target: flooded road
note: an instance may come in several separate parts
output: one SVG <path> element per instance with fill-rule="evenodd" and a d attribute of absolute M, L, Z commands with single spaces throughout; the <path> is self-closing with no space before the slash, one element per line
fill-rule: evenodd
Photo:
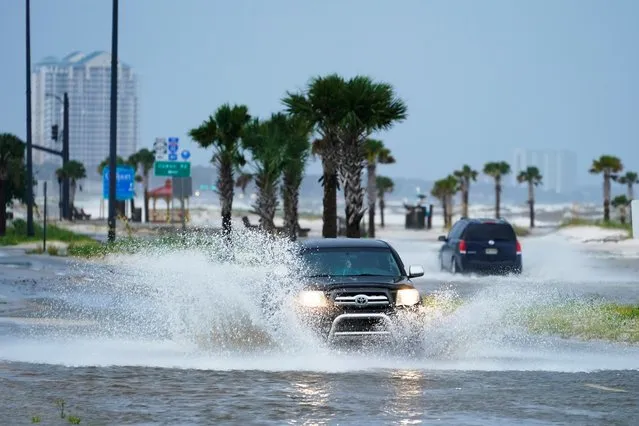
<path fill-rule="evenodd" d="M 634 303 L 639 299 L 637 259 L 614 259 L 592 256 L 551 236 L 529 239 L 524 244 L 525 273 L 519 278 L 452 277 L 437 270 L 436 243 L 410 239 L 390 240 L 407 264 L 423 264 L 427 275 L 415 283 L 423 293 L 436 293 L 443 307 L 452 294 L 464 302 L 452 313 L 434 311 L 423 333 L 423 352 L 412 354 L 394 347 L 350 353 L 327 347 L 308 334 L 283 308 L 266 317 L 257 302 L 267 295 L 274 305 L 283 306 L 297 287 L 294 278 L 274 284 L 266 274 L 286 256 L 280 249 L 246 241 L 242 266 L 220 265 L 195 252 L 150 253 L 115 259 L 104 265 L 75 264 L 41 256 L 27 256 L 4 250 L 0 260 L 0 416 L 12 425 L 31 424 L 36 416 L 44 424 L 69 424 L 69 414 L 82 419 L 82 424 L 181 424 L 430 424 L 434 422 L 459 425 L 534 424 L 635 424 L 639 409 L 639 346 L 592 341 L 588 342 L 529 333 L 519 320 L 522 311 L 569 298 L 585 299 L 595 297 Z M 60 419 L 60 400 L 64 400 L 65 419 Z M 215 330 L 218 339 L 211 341 L 211 330 Z"/>

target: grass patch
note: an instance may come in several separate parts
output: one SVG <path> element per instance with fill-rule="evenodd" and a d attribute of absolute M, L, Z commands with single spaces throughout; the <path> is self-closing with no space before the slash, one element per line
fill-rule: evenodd
<path fill-rule="evenodd" d="M 196 248 L 214 255 L 221 251 L 225 252 L 228 251 L 225 245 L 220 243 L 220 239 L 205 233 L 197 234 L 184 235 L 178 233 L 163 235 L 157 238 L 146 240 L 130 236 L 119 239 L 112 243 L 104 243 L 93 240 L 72 242 L 67 249 L 67 255 L 76 257 L 87 258 L 102 258 L 111 254 L 134 254 L 142 252 L 155 253 L 166 251 L 192 249 Z"/>
<path fill-rule="evenodd" d="M 522 326 L 533 334 L 552 335 L 564 338 L 575 338 L 583 340 L 601 340 L 634 344 L 639 343 L 639 305 L 604 303 L 592 301 L 571 301 L 565 303 L 542 306 L 536 306 L 510 312 L 504 312 L 504 321 L 509 324 Z M 462 298 L 431 294 L 423 297 L 423 306 L 430 311 L 446 316 L 454 314 L 456 310 L 466 303 Z"/>
<path fill-rule="evenodd" d="M 595 226 L 607 229 L 614 229 L 625 230 L 631 233 L 631 224 L 627 223 L 623 224 L 618 221 L 613 221 L 613 220 L 606 222 L 602 220 L 592 220 L 580 218 L 572 218 L 564 221 L 560 224 L 560 227 L 579 226 Z"/>
<path fill-rule="evenodd" d="M 39 223 L 34 223 L 34 231 L 35 235 L 32 237 L 27 236 L 27 230 L 26 221 L 20 219 L 16 219 L 7 228 L 5 236 L 0 237 L 0 246 L 7 246 L 30 242 L 39 242 L 43 240 L 43 228 Z M 52 240 L 68 243 L 88 241 L 94 241 L 90 237 L 80 234 L 71 231 L 54 225 L 47 225 L 47 240 Z"/>
<path fill-rule="evenodd" d="M 525 316 L 525 323 L 532 332 L 543 334 L 552 334 L 564 337 L 575 337 L 587 340 L 604 340 L 633 343 L 639 343 L 639 305 L 622 305 L 610 303 L 602 304 L 596 304 L 580 302 L 572 302 L 564 305 L 541 308 L 536 308 Z"/>

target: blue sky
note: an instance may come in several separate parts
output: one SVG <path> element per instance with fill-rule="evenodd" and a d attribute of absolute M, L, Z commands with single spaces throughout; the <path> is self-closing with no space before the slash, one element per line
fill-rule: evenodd
<path fill-rule="evenodd" d="M 384 167 L 384 174 L 429 179 L 442 177 L 465 162 L 477 167 L 490 160 L 512 160 L 514 148 L 560 148 L 578 151 L 583 182 L 591 181 L 586 172 L 591 159 L 604 153 L 621 156 L 628 169 L 639 170 L 639 24 L 639 0 L 436 1 L 422 0 L 325 0 L 321 1 L 261 0 L 120 0 L 120 58 L 134 67 L 140 76 L 141 143 L 149 147 L 156 136 L 177 136 L 187 140 L 186 134 L 224 102 L 247 104 L 254 115 L 265 116 L 282 108 L 280 100 L 286 90 L 301 89 L 312 75 L 336 72 L 349 76 L 362 73 L 392 83 L 408 105 L 409 119 L 379 136 L 393 151 L 399 164 Z M 32 62 L 49 55 L 61 57 L 73 51 L 110 50 L 111 0 L 32 0 Z M 0 70 L 0 129 L 25 137 L 24 32 L 24 0 L 0 0 L 0 53 L 4 63 Z M 192 161 L 204 165 L 211 155 L 197 150 Z M 310 171 L 319 172 L 319 163 L 313 163 Z"/>

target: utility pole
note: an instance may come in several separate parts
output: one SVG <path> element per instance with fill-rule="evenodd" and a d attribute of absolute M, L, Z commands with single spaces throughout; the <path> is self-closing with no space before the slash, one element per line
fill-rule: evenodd
<path fill-rule="evenodd" d="M 31 124 L 32 120 L 31 101 L 31 64 L 30 31 L 30 0 L 26 0 L 26 127 L 27 142 L 26 151 L 27 175 L 26 179 L 27 203 L 27 236 L 34 236 L 33 209 L 33 175 L 32 152 L 32 133 Z"/>
<path fill-rule="evenodd" d="M 116 189 L 117 133 L 117 93 L 118 69 L 118 0 L 113 0 L 112 25 L 111 73 L 110 126 L 109 177 L 108 221 L 108 242 L 115 242 L 116 232 Z"/>
<path fill-rule="evenodd" d="M 63 169 L 69 161 L 69 99 L 66 91 L 63 96 L 63 136 L 62 159 Z M 63 189 L 62 197 L 64 205 L 63 206 L 63 217 L 68 220 L 71 220 L 70 203 L 69 178 L 65 177 L 63 181 Z"/>

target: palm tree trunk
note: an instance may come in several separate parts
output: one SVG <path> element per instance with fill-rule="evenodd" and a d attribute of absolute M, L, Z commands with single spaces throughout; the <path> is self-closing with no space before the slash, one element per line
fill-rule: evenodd
<path fill-rule="evenodd" d="M 76 192 L 77 183 L 75 179 L 70 179 L 70 187 L 69 202 L 70 206 L 69 211 L 70 218 L 74 217 L 73 216 L 74 209 L 75 205 L 74 204 Z"/>
<path fill-rule="evenodd" d="M 131 217 L 133 217 L 135 210 L 135 202 L 134 198 L 131 198 L 130 202 L 131 210 Z"/>
<path fill-rule="evenodd" d="M 277 185 L 269 179 L 269 177 L 262 174 L 258 174 L 255 179 L 255 183 L 258 190 L 258 196 L 255 208 L 259 216 L 259 222 L 262 229 L 267 233 L 272 234 L 275 228 L 274 223 L 274 217 L 277 204 Z"/>
<path fill-rule="evenodd" d="M 367 175 L 368 181 L 367 185 L 368 205 L 368 214 L 369 218 L 368 229 L 368 238 L 375 238 L 375 211 L 377 190 L 376 185 L 376 167 L 375 163 L 367 165 Z"/>
<path fill-rule="evenodd" d="M 230 159 L 222 158 L 219 162 L 219 174 L 217 184 L 219 191 L 220 202 L 221 206 L 222 226 L 223 235 L 230 236 L 232 229 L 232 209 L 234 190 L 233 167 Z"/>
<path fill-rule="evenodd" d="M 496 219 L 500 219 L 500 210 L 501 192 L 502 188 L 501 187 L 501 181 L 500 179 L 496 179 L 495 190 L 495 211 Z"/>
<path fill-rule="evenodd" d="M 444 196 L 441 201 L 442 203 L 443 214 L 444 220 L 444 228 L 448 228 L 448 212 L 446 196 Z"/>
<path fill-rule="evenodd" d="M 323 216 L 322 236 L 325 238 L 336 238 L 338 233 L 337 224 L 337 199 L 338 177 L 336 168 L 329 155 L 325 154 L 322 158 L 323 170 Z"/>
<path fill-rule="evenodd" d="M 149 222 L 149 190 L 148 192 L 149 184 L 149 176 L 147 172 L 143 177 L 144 199 L 144 222 L 147 223 Z"/>
<path fill-rule="evenodd" d="M 2 179 L 4 180 L 0 180 L 0 236 L 6 236 L 6 224 L 7 220 L 6 209 L 7 211 L 6 204 L 6 198 L 7 180 Z"/>
<path fill-rule="evenodd" d="M 363 213 L 364 192 L 362 188 L 361 179 L 363 168 L 363 163 L 359 143 L 352 142 L 343 147 L 343 164 L 341 168 L 344 185 L 345 207 L 347 226 L 347 238 L 361 238 L 361 233 L 360 226 Z"/>
<path fill-rule="evenodd" d="M 604 198 L 603 202 L 604 214 L 604 221 L 609 223 L 610 219 L 610 205 L 611 183 L 611 178 L 609 174 L 605 172 L 604 177 L 603 192 Z"/>
<path fill-rule="evenodd" d="M 462 214 L 464 217 L 468 217 L 469 203 L 469 186 L 467 182 L 462 192 Z"/>
<path fill-rule="evenodd" d="M 530 228 L 534 228 L 535 226 L 535 219 L 534 198 L 534 186 L 533 182 L 529 181 L 528 184 L 528 198 L 529 210 L 530 224 Z"/>
<path fill-rule="evenodd" d="M 295 179 L 291 176 L 284 174 L 283 179 L 283 184 L 282 193 L 284 213 L 284 226 L 289 240 L 296 241 L 299 229 L 298 218 L 299 188 L 301 182 L 297 179 Z"/>
<path fill-rule="evenodd" d="M 383 229 L 385 226 L 384 216 L 385 202 L 385 201 L 382 195 L 379 200 L 380 216 L 380 224 Z"/>

